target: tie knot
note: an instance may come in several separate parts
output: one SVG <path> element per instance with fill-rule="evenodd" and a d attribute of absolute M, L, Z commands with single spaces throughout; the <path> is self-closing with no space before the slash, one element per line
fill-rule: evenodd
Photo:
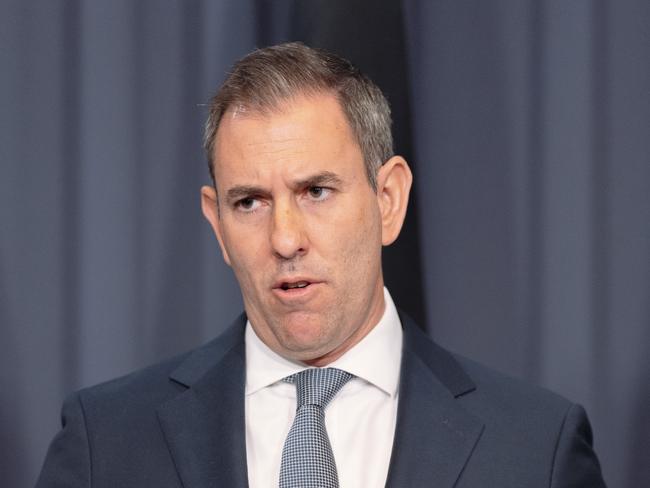
<path fill-rule="evenodd" d="M 306 370 L 288 377 L 284 380 L 296 384 L 297 400 L 297 407 L 299 408 L 304 405 L 316 405 L 324 408 L 334 397 L 338 392 L 349 380 L 353 378 L 353 375 L 342 370 L 334 368 L 315 368 Z"/>

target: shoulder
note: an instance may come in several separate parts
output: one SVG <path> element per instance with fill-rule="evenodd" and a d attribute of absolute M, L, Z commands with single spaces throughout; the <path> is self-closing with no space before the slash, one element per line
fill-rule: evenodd
<path fill-rule="evenodd" d="M 512 474 L 525 467 L 526 472 L 519 473 L 525 477 L 540 466 L 546 466 L 549 486 L 604 487 L 599 461 L 593 449 L 593 435 L 589 420 L 583 407 L 552 391 L 503 374 L 462 356 L 454 355 L 458 363 L 477 385 L 474 391 L 457 399 L 463 408 L 482 420 L 484 427 L 482 439 L 476 449 L 478 457 L 482 456 L 491 463 L 504 463 L 518 461 L 510 467 Z"/>
<path fill-rule="evenodd" d="M 68 396 L 62 408 L 62 428 L 51 443 L 37 486 L 90 486 L 97 479 L 97 486 L 163 486 L 169 480 L 176 480 L 178 475 L 172 464 L 165 434 L 161 426 L 160 414 L 166 405 L 172 404 L 205 382 L 209 385 L 216 375 L 222 374 L 224 358 L 232 358 L 243 344 L 244 317 L 240 317 L 219 337 L 203 346 L 119 378 L 80 390 Z"/>
<path fill-rule="evenodd" d="M 449 351 L 433 342 L 412 321 L 404 320 L 405 344 L 404 354 L 410 356 L 402 364 L 421 365 L 410 369 L 421 378 L 418 386 L 447 391 L 445 395 L 438 394 L 456 418 L 472 419 L 472 424 L 482 426 L 470 459 L 465 467 L 463 477 L 469 486 L 538 486 L 541 479 L 545 486 L 604 487 L 597 458 L 592 447 L 592 433 L 587 416 L 583 408 L 557 393 L 499 372 L 475 361 Z M 435 423 L 435 417 L 424 417 Z M 493 480 L 485 484 L 486 479 Z M 429 380 L 421 380 L 426 376 Z"/>
<path fill-rule="evenodd" d="M 452 356 L 475 384 L 475 389 L 471 395 L 464 396 L 461 400 L 469 408 L 479 408 L 483 415 L 513 418 L 524 411 L 528 418 L 545 417 L 552 417 L 563 418 L 573 403 L 563 396 L 545 388 L 500 372 L 458 354 L 452 354 Z"/>
<path fill-rule="evenodd" d="M 230 325 L 226 331 L 215 339 L 196 348 L 120 377 L 92 386 L 81 389 L 70 396 L 67 403 L 78 402 L 86 415 L 99 416 L 110 414 L 110 418 L 119 418 L 121 413 L 128 414 L 123 417 L 135 418 L 138 411 L 148 411 L 181 393 L 217 365 L 224 354 L 238 345 L 243 344 L 243 327 L 246 318 L 241 316 Z"/>
<path fill-rule="evenodd" d="M 105 410 L 109 412 L 118 412 L 129 405 L 131 410 L 138 405 L 143 406 L 147 404 L 159 404 L 167 398 L 173 396 L 184 388 L 170 380 L 170 376 L 193 352 L 189 351 L 117 378 L 78 390 L 72 394 L 71 398 L 77 398 L 85 411 Z"/>
<path fill-rule="evenodd" d="M 470 411 L 476 410 L 480 417 L 512 417 L 524 411 L 528 416 L 537 413 L 543 417 L 561 416 L 573 405 L 569 400 L 547 389 L 497 371 L 485 365 L 446 349 L 435 342 L 407 316 L 403 314 L 401 318 L 404 326 L 404 353 L 417 357 L 449 391 L 457 399 Z"/>

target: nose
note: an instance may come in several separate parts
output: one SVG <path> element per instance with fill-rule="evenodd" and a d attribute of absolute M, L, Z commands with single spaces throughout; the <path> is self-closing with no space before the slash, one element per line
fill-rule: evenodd
<path fill-rule="evenodd" d="M 303 224 L 303 218 L 298 209 L 288 202 L 281 204 L 276 204 L 274 208 L 271 235 L 271 244 L 274 254 L 282 259 L 288 260 L 303 255 L 307 252 L 307 241 Z"/>

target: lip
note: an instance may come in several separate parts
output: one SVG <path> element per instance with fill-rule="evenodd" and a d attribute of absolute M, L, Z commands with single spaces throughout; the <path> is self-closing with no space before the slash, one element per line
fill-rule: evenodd
<path fill-rule="evenodd" d="M 273 286 L 272 289 L 273 294 L 283 302 L 292 303 L 298 301 L 304 301 L 312 297 L 318 290 L 319 286 L 323 282 L 313 278 L 298 276 L 279 279 Z M 286 283 L 296 283 L 302 281 L 309 283 L 308 286 L 301 288 L 283 289 L 282 285 Z"/>

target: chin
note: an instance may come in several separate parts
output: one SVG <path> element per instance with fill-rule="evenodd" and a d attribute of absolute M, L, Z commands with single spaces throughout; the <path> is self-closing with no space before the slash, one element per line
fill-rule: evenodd
<path fill-rule="evenodd" d="M 303 334 L 292 334 L 284 338 L 284 344 L 285 348 L 293 352 L 294 354 L 302 356 L 308 356 L 316 354 L 323 348 L 321 334 L 305 333 Z"/>
<path fill-rule="evenodd" d="M 325 344 L 329 342 L 323 338 L 323 332 L 319 326 L 307 325 L 303 323 L 295 326 L 287 326 L 283 332 L 282 342 L 285 349 L 291 352 L 291 356 L 302 361 L 319 357 L 328 352 Z"/>

